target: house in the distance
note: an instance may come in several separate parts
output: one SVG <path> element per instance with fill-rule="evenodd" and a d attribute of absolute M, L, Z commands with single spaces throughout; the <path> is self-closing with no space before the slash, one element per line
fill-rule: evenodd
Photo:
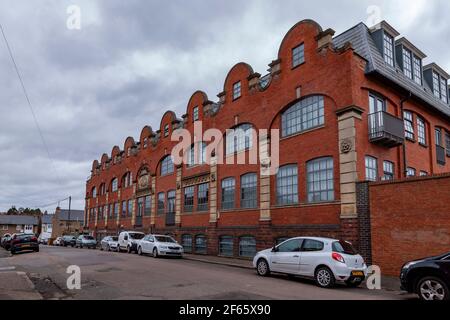
<path fill-rule="evenodd" d="M 40 239 L 46 241 L 51 238 L 52 234 L 52 224 L 53 226 L 52 220 L 54 216 L 55 215 L 47 214 L 43 214 L 41 217 L 41 230 Z"/>
<path fill-rule="evenodd" d="M 19 233 L 36 234 L 38 231 L 39 220 L 37 216 L 21 215 L 14 215 L 0 214 L 0 237 L 7 233 L 11 234 L 15 233 Z"/>
<path fill-rule="evenodd" d="M 52 218 L 52 227 L 51 238 L 56 238 L 63 235 L 70 234 L 74 234 L 81 233 L 83 228 L 84 218 L 84 210 L 74 210 L 62 209 L 59 207 L 57 207 L 54 214 Z"/>

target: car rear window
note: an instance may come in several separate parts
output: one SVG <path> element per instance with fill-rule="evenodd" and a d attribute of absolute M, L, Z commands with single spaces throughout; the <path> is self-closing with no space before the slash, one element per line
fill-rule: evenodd
<path fill-rule="evenodd" d="M 356 255 L 357 253 L 357 252 L 349 242 L 343 241 L 335 241 L 337 242 L 333 242 L 332 247 L 333 252 L 342 253 L 350 255 Z"/>
<path fill-rule="evenodd" d="M 112 241 L 118 241 L 118 237 L 112 237 Z"/>
<path fill-rule="evenodd" d="M 146 235 L 139 233 L 131 233 L 129 234 L 132 239 L 136 239 L 137 240 L 141 239 Z"/>
<path fill-rule="evenodd" d="M 89 240 L 93 240 L 95 239 L 91 236 L 84 236 L 84 239 Z"/>

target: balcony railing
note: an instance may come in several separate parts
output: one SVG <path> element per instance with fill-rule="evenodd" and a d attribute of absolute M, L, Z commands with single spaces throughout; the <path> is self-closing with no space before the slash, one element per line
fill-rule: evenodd
<path fill-rule="evenodd" d="M 446 163 L 446 151 L 444 147 L 437 145 L 436 146 L 436 154 L 437 162 L 438 164 L 445 165 Z"/>
<path fill-rule="evenodd" d="M 403 144 L 405 138 L 404 133 L 404 126 L 402 120 L 384 111 L 380 111 L 375 113 L 369 114 L 368 118 L 369 130 L 369 138 L 370 142 L 382 145 L 391 148 Z"/>
<path fill-rule="evenodd" d="M 174 226 L 175 224 L 175 213 L 173 212 L 167 212 L 166 215 L 166 226 Z"/>

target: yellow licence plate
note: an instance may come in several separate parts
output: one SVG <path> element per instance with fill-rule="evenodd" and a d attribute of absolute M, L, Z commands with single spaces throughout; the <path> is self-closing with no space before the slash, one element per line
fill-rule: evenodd
<path fill-rule="evenodd" d="M 361 271 L 352 271 L 352 276 L 364 276 L 364 273 Z"/>

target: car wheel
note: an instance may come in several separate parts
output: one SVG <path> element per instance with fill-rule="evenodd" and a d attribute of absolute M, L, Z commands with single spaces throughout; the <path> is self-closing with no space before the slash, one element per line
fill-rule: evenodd
<path fill-rule="evenodd" d="M 107 245 L 107 251 L 111 251 L 111 249 L 109 245 Z"/>
<path fill-rule="evenodd" d="M 132 249 L 131 246 L 129 246 L 127 247 L 127 251 L 130 255 L 132 253 Z"/>
<path fill-rule="evenodd" d="M 157 248 L 154 248 L 152 252 L 152 256 L 155 258 L 158 258 L 158 252 Z"/>
<path fill-rule="evenodd" d="M 426 301 L 441 300 L 439 301 L 450 300 L 449 291 L 446 285 L 440 278 L 434 277 L 426 277 L 419 280 L 417 288 L 417 292 L 420 298 L 421 299 Z"/>
<path fill-rule="evenodd" d="M 331 288 L 333 287 L 335 283 L 335 279 L 333 274 L 331 270 L 327 267 L 321 267 L 316 271 L 315 275 L 315 279 L 318 286 L 324 288 Z"/>
<path fill-rule="evenodd" d="M 268 264 L 266 260 L 264 259 L 259 259 L 257 262 L 257 271 L 258 275 L 262 276 L 266 276 L 270 275 L 270 269 Z"/>
<path fill-rule="evenodd" d="M 362 282 L 362 280 L 360 280 L 348 281 L 347 279 L 346 284 L 347 286 L 351 288 L 355 288 L 360 286 Z"/>
<path fill-rule="evenodd" d="M 11 255 L 14 255 L 16 253 L 15 250 L 14 251 L 11 247 L 10 251 Z"/>
<path fill-rule="evenodd" d="M 39 252 L 39 248 L 37 248 L 36 247 L 35 252 Z"/>
<path fill-rule="evenodd" d="M 138 255 L 142 255 L 142 248 L 140 247 L 138 247 Z"/>

